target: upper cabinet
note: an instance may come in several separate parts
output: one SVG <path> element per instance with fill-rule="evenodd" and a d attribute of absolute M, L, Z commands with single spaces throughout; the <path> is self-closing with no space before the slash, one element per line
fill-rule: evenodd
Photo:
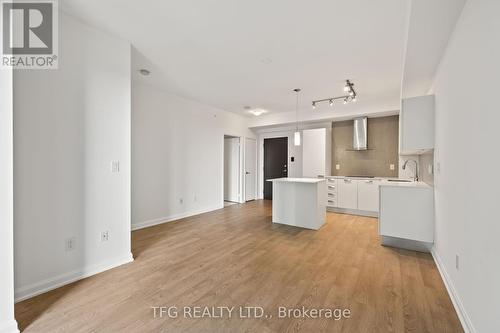
<path fill-rule="evenodd" d="M 434 107 L 435 103 L 434 99 L 434 95 L 423 96 L 404 99 L 402 101 L 401 110 L 399 120 L 400 124 L 399 133 L 399 152 L 403 155 L 409 155 L 422 154 L 434 148 Z"/>
<path fill-rule="evenodd" d="M 303 130 L 302 158 L 303 163 L 302 168 L 303 177 L 310 177 L 315 178 L 319 176 L 323 177 L 330 175 L 331 165 L 331 129 L 327 128 L 319 128 L 317 129 L 311 129 Z"/>

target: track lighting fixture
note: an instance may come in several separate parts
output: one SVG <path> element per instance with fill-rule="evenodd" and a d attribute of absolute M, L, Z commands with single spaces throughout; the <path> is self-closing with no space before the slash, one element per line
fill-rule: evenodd
<path fill-rule="evenodd" d="M 357 94 L 353 87 L 354 85 L 350 80 L 346 80 L 346 81 L 345 85 L 343 89 L 346 94 L 347 95 L 338 96 L 324 99 L 316 100 L 312 101 L 312 105 L 313 109 L 315 109 L 318 103 L 326 101 L 328 101 L 330 106 L 333 106 L 333 102 L 336 100 L 343 100 L 343 104 L 347 104 L 349 102 L 355 102 Z"/>

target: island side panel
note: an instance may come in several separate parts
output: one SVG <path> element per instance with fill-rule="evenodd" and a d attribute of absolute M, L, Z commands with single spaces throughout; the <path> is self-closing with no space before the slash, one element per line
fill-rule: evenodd
<path fill-rule="evenodd" d="M 317 184 L 316 188 L 317 192 L 317 229 L 319 229 L 326 221 L 326 212 L 327 192 L 327 188 L 326 181 L 324 181 Z"/>

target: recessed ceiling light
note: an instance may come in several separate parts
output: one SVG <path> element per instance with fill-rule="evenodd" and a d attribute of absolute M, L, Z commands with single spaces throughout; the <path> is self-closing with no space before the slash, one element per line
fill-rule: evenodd
<path fill-rule="evenodd" d="M 150 75 L 151 72 L 149 70 L 145 69 L 140 69 L 139 71 L 141 75 L 146 76 Z"/>
<path fill-rule="evenodd" d="M 255 116 L 259 116 L 263 114 L 268 112 L 267 110 L 261 109 L 260 108 L 256 108 L 256 109 L 249 110 L 247 111 Z"/>

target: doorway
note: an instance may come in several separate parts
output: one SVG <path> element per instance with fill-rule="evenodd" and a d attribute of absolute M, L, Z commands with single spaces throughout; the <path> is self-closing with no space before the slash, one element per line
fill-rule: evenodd
<path fill-rule="evenodd" d="M 246 138 L 245 145 L 245 201 L 250 201 L 255 200 L 256 196 L 256 151 L 257 148 L 256 139 Z"/>
<path fill-rule="evenodd" d="M 288 177 L 288 137 L 280 137 L 276 138 L 270 138 L 264 139 L 264 180 L 263 189 L 264 199 L 272 200 L 272 182 L 266 181 L 270 179 Z"/>
<path fill-rule="evenodd" d="M 240 200 L 240 138 L 226 135 L 224 137 L 224 203 L 238 203 Z"/>

